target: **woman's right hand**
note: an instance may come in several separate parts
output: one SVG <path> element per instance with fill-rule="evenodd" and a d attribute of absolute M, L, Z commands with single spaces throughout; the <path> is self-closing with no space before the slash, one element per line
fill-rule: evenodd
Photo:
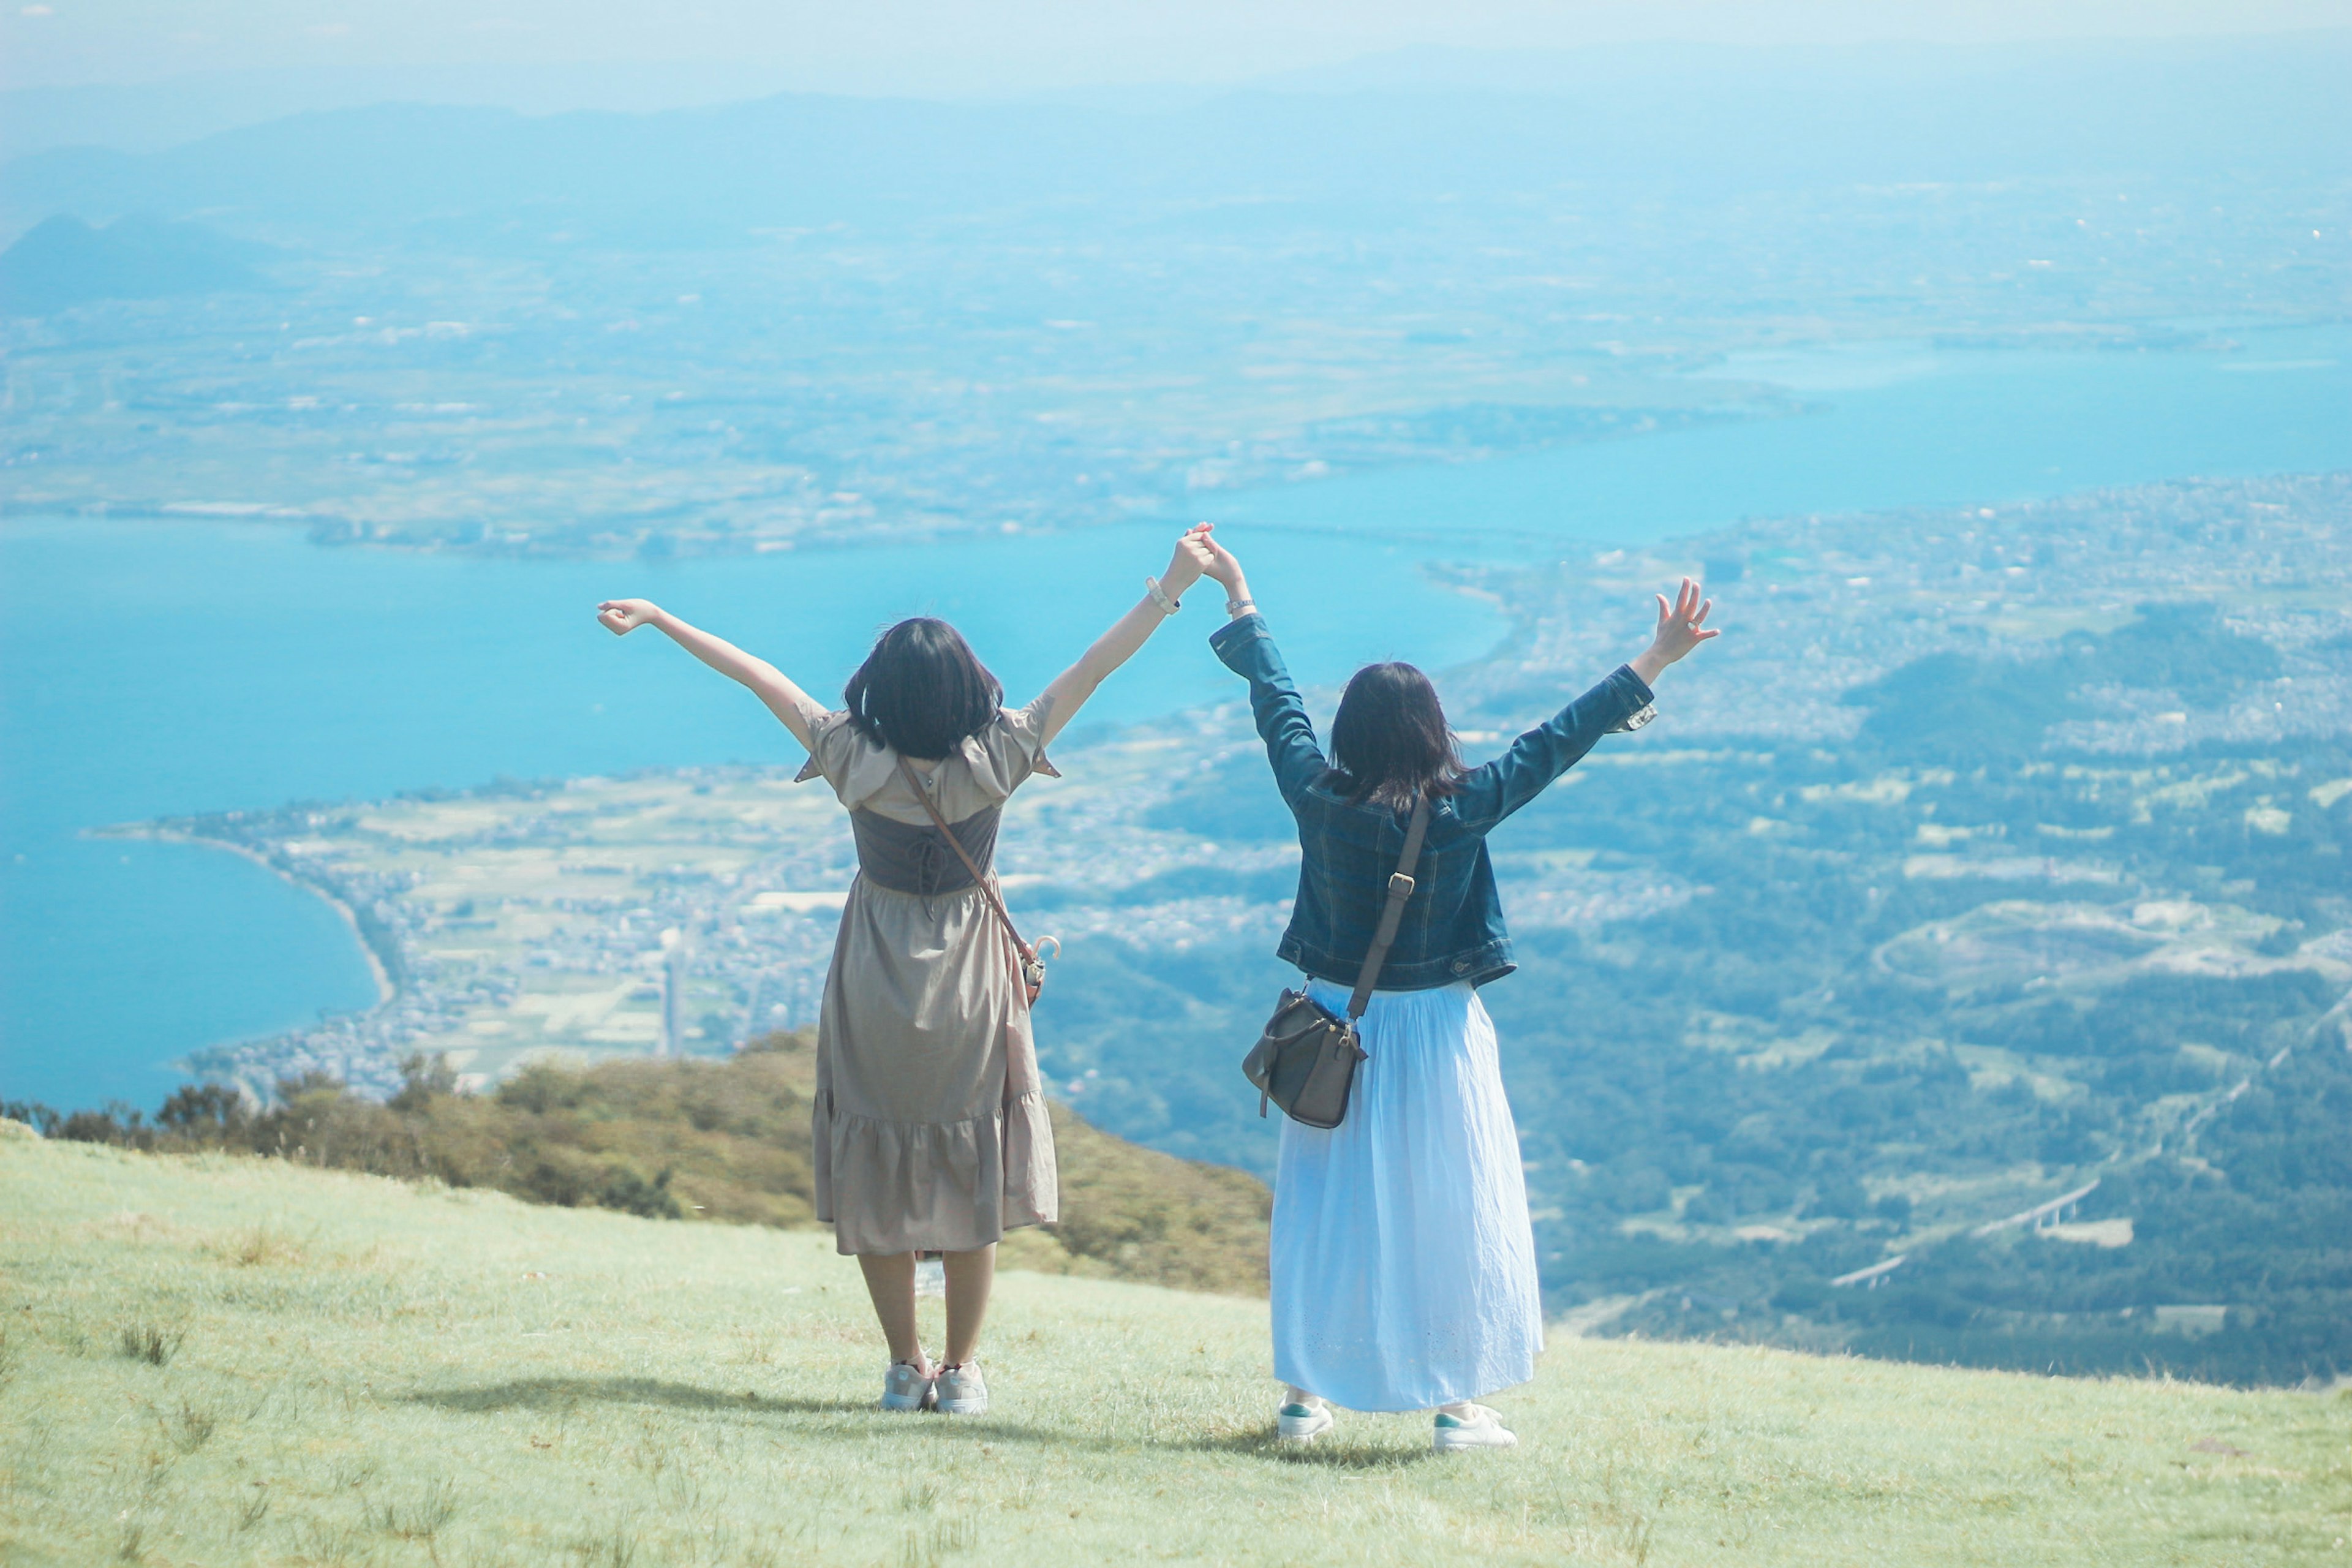
<path fill-rule="evenodd" d="M 660 615 L 659 607 L 649 601 L 639 599 L 604 601 L 598 607 L 598 622 L 617 636 L 622 636 L 640 626 L 654 622 Z"/>
<path fill-rule="evenodd" d="M 1208 523 L 1195 524 L 1179 538 L 1168 568 L 1160 580 L 1161 590 L 1172 599 L 1179 597 L 1206 573 L 1212 560 L 1208 539 Z"/>

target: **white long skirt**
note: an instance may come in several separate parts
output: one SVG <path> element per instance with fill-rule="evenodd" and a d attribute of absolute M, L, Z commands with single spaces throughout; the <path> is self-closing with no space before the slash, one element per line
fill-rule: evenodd
<path fill-rule="evenodd" d="M 1281 1130 L 1271 1234 L 1271 1302 L 1276 1376 L 1343 1407 L 1363 1411 L 1413 1411 L 1482 1396 L 1530 1380 L 1543 1342 L 1540 1295 L 1517 1132 L 1501 1081 L 1493 1022 L 1467 983 L 1433 990 L 1374 993 L 1359 1031 L 1369 1058 L 1359 1066 L 1349 1112 L 1339 1128 L 1323 1131 L 1286 1121 Z M 1343 1015 L 1347 990 L 1318 980 L 1308 988 L 1317 1001 Z"/>

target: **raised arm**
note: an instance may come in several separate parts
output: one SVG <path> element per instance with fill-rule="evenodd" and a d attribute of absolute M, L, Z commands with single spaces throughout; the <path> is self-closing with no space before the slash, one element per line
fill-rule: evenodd
<path fill-rule="evenodd" d="M 1584 756 L 1606 734 L 1636 727 L 1647 721 L 1653 685 L 1664 669 L 1720 633 L 1702 626 L 1712 603 L 1702 599 L 1698 584 L 1685 577 L 1672 606 L 1659 595 L 1657 627 L 1650 647 L 1570 703 L 1547 722 L 1519 736 L 1501 757 L 1470 771 L 1460 782 L 1455 805 L 1463 819 L 1484 831 L 1524 806 Z"/>
<path fill-rule="evenodd" d="M 1049 741 L 1063 730 L 1101 683 L 1137 652 L 1171 612 L 1176 599 L 1202 576 L 1210 558 L 1204 523 L 1187 531 L 1179 541 L 1166 572 L 1157 582 L 1157 594 L 1149 591 L 1087 649 L 1079 660 L 1055 678 L 1045 689 L 1053 699 L 1043 728 L 1042 740 Z"/>
<path fill-rule="evenodd" d="M 822 712 L 822 707 L 772 665 L 642 599 L 606 601 L 598 606 L 598 622 L 619 637 L 646 625 L 656 627 L 709 668 L 740 683 L 756 695 L 804 748 L 811 743 L 810 717 Z"/>
<path fill-rule="evenodd" d="M 1258 614 L 1239 561 L 1211 536 L 1205 541 L 1211 559 L 1206 572 L 1226 590 L 1229 623 L 1211 637 L 1211 647 L 1223 663 L 1250 681 L 1253 719 L 1265 746 L 1279 794 L 1294 809 L 1305 790 L 1328 769 L 1309 717 L 1263 616 Z"/>

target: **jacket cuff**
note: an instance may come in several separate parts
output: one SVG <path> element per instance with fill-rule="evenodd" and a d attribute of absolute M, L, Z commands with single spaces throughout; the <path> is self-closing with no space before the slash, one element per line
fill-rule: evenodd
<path fill-rule="evenodd" d="M 1209 644 L 1220 658 L 1230 664 L 1229 651 L 1235 649 L 1249 640 L 1270 635 L 1263 615 L 1254 610 L 1244 615 L 1233 618 L 1210 636 Z"/>
<path fill-rule="evenodd" d="M 1654 691 L 1628 665 L 1620 665 L 1609 679 L 1629 710 L 1607 732 L 1612 733 L 1628 732 L 1640 729 L 1656 718 Z"/>

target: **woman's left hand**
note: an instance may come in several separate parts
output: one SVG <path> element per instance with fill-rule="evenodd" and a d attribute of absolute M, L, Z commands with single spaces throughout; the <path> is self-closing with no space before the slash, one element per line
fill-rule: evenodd
<path fill-rule="evenodd" d="M 1702 599 L 1700 584 L 1685 576 L 1672 606 L 1663 595 L 1655 595 L 1659 614 L 1653 646 L 1667 664 L 1678 661 L 1705 641 L 1721 635 L 1718 630 L 1703 627 L 1712 606 L 1711 599 Z"/>
<path fill-rule="evenodd" d="M 1718 630 L 1703 626 L 1712 607 L 1711 599 L 1702 599 L 1700 585 L 1685 576 L 1671 606 L 1663 595 L 1657 595 L 1658 617 L 1653 644 L 1631 666 L 1645 683 L 1652 683 L 1663 669 L 1684 658 L 1702 643 L 1721 635 Z"/>

